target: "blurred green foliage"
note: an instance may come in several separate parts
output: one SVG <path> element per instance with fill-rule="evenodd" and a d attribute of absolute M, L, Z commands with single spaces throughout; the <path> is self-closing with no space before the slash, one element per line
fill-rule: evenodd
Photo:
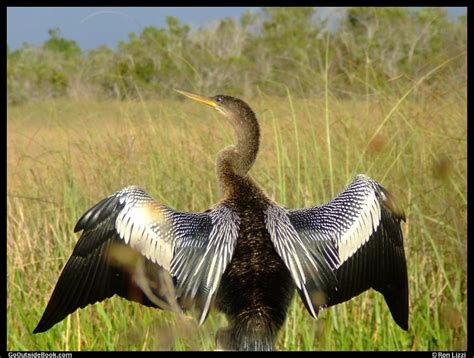
<path fill-rule="evenodd" d="M 390 88 L 394 79 L 406 81 L 408 86 L 434 66 L 467 50 L 467 24 L 465 16 L 451 22 L 444 8 L 351 8 L 335 23 L 322 18 L 316 8 L 282 8 L 274 7 L 244 13 L 238 21 L 228 18 L 202 28 L 194 29 L 173 17 L 167 17 L 165 28 L 145 27 L 140 34 L 130 33 L 127 41 L 120 41 L 116 50 L 103 46 L 90 51 L 82 51 L 75 41 L 64 38 L 59 29 L 49 29 L 49 39 L 40 48 L 27 44 L 13 51 L 7 46 L 7 92 L 9 104 L 54 97 L 141 98 L 168 96 L 172 88 L 182 88 L 209 94 L 220 92 L 250 96 L 261 90 L 273 95 L 284 95 L 288 89 L 299 95 L 310 96 L 323 94 L 327 54 L 331 92 L 337 96 L 367 95 L 377 90 Z M 462 65 L 455 60 L 444 73 L 447 77 L 466 81 L 467 54 Z M 426 81 L 426 86 L 442 85 L 443 81 Z"/>

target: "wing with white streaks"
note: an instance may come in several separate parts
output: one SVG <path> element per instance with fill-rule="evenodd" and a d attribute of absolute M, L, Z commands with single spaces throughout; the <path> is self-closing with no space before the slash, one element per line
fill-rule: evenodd
<path fill-rule="evenodd" d="M 209 212 L 201 215 L 207 215 L 207 223 L 199 236 L 195 236 L 193 240 L 182 239 L 177 241 L 175 254 L 171 266 L 171 272 L 177 281 L 177 293 L 183 306 L 188 307 L 192 302 L 199 310 L 199 323 L 202 324 L 206 318 L 218 288 L 222 276 L 232 257 L 237 240 L 240 220 L 237 214 L 225 205 L 221 205 Z M 176 223 L 189 223 L 191 219 L 180 217 L 184 214 L 177 214 L 180 218 Z M 176 228 L 176 232 L 181 231 Z"/>
<path fill-rule="evenodd" d="M 308 241 L 306 237 L 298 235 L 288 216 L 287 210 L 281 207 L 274 205 L 269 205 L 265 213 L 266 227 L 270 234 L 271 239 L 277 252 L 289 270 L 295 283 L 296 287 L 308 310 L 314 318 L 317 316 L 320 307 L 324 305 L 325 292 L 336 285 L 336 279 L 331 269 L 335 258 L 334 248 L 322 245 L 319 247 Z M 332 261 L 326 259 L 325 252 L 326 250 L 329 257 L 333 257 Z"/>
<path fill-rule="evenodd" d="M 322 206 L 305 209 L 287 210 L 279 207 L 280 215 L 286 215 L 286 221 L 290 223 L 293 231 L 285 235 L 272 234 L 272 239 L 278 252 L 294 277 L 297 286 L 301 275 L 299 270 L 295 270 L 287 262 L 296 261 L 311 262 L 311 258 L 316 258 L 314 268 L 307 273 L 316 277 L 305 278 L 307 283 L 318 282 L 305 289 L 316 293 L 307 295 L 304 289 L 300 290 L 300 295 L 309 311 L 314 317 L 320 307 L 326 307 L 346 301 L 372 287 L 383 294 L 395 320 L 402 328 L 408 329 L 408 287 L 406 263 L 400 221 L 405 219 L 403 213 L 395 204 L 393 197 L 379 184 L 367 176 L 358 175 L 346 189 L 330 202 Z M 295 250 L 291 247 L 300 242 L 304 249 Z"/>
<path fill-rule="evenodd" d="M 100 202 L 86 212 L 76 224 L 75 231 L 83 232 L 60 276 L 44 313 L 34 333 L 45 331 L 77 309 L 116 295 L 153 307 L 179 312 L 183 308 L 181 303 L 186 302 L 185 309 L 197 307 L 200 313 L 200 323 L 204 321 L 216 292 L 223 272 L 230 260 L 237 240 L 239 220 L 234 212 L 222 204 L 204 213 L 186 213 L 174 211 L 161 204 L 136 186 L 130 186 L 115 193 Z"/>

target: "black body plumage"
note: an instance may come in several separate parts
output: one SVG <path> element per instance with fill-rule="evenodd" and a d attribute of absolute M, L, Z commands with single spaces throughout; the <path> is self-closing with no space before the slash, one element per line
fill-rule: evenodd
<path fill-rule="evenodd" d="M 217 308 L 226 314 L 230 324 L 228 328 L 220 330 L 217 337 L 218 346 L 222 349 L 239 350 L 269 350 L 273 349 L 277 334 L 285 320 L 288 307 L 294 295 L 294 283 L 288 270 L 276 252 L 265 224 L 264 212 L 270 203 L 266 197 L 252 181 L 238 178 L 234 184 L 236 188 L 235 195 L 226 200 L 226 204 L 233 208 L 238 214 L 240 218 L 240 230 L 232 260 L 222 278 L 217 298 Z"/>
<path fill-rule="evenodd" d="M 246 102 L 229 96 L 203 97 L 181 91 L 188 97 L 212 106 L 229 119 L 236 132 L 237 143 L 219 152 L 216 168 L 223 199 L 212 208 L 202 213 L 178 212 L 161 204 L 137 187 L 131 186 L 114 193 L 91 208 L 80 218 L 74 230 L 82 234 L 60 276 L 44 313 L 34 332 L 45 332 L 75 310 L 116 295 L 152 307 L 179 312 L 194 309 L 197 313 L 199 323 L 203 323 L 213 306 L 227 315 L 229 326 L 217 332 L 217 348 L 235 350 L 272 350 L 296 289 L 310 314 L 316 317 L 320 309 L 346 301 L 370 288 L 374 288 L 384 296 L 395 322 L 404 329 L 408 329 L 408 289 L 407 270 L 400 222 L 405 219 L 392 196 L 379 184 L 367 176 L 358 175 L 344 191 L 327 204 L 305 209 L 286 209 L 273 202 L 247 174 L 258 153 L 260 131 L 255 115 Z"/>

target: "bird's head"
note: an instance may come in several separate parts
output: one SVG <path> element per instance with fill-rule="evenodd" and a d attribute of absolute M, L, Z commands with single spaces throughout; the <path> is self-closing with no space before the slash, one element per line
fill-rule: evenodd
<path fill-rule="evenodd" d="M 175 90 L 179 93 L 187 97 L 199 102 L 207 105 L 215 109 L 226 117 L 241 122 L 250 117 L 254 118 L 253 112 L 247 104 L 243 101 L 237 98 L 225 95 L 218 95 L 211 97 L 207 97 L 192 93 L 179 90 Z"/>
<path fill-rule="evenodd" d="M 255 161 L 259 146 L 259 138 L 260 132 L 258 123 L 255 115 L 251 108 L 243 101 L 237 98 L 225 95 L 218 95 L 211 97 L 207 97 L 183 91 L 175 90 L 179 93 L 198 102 L 205 104 L 215 109 L 230 121 L 234 128 L 237 139 L 237 144 L 229 146 L 219 152 L 217 163 L 218 172 L 224 177 L 230 173 L 237 174 L 241 176 L 245 176 Z"/>

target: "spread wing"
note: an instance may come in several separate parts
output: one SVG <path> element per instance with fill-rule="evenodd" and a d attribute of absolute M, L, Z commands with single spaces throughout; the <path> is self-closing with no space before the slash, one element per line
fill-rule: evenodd
<path fill-rule="evenodd" d="M 274 205 L 268 207 L 266 214 L 267 226 L 276 250 L 290 271 L 306 308 L 315 317 L 321 307 L 328 307 L 346 301 L 372 287 L 383 294 L 396 323 L 404 329 L 408 329 L 408 288 L 407 271 L 400 220 L 405 220 L 402 210 L 397 207 L 393 198 L 381 185 L 364 175 L 358 175 L 346 189 L 330 202 L 322 206 L 305 209 L 289 210 Z"/>
<path fill-rule="evenodd" d="M 183 309 L 198 308 L 200 324 L 205 320 L 225 269 L 231 259 L 238 235 L 239 217 L 223 203 L 204 213 L 186 213 L 174 211 L 161 204 L 136 186 L 130 186 L 115 193 L 100 202 L 86 212 L 79 220 L 74 230 L 82 233 L 58 280 L 46 309 L 33 333 L 44 332 L 76 310 L 111 297 L 116 294 L 129 300 L 153 307 L 175 311 Z"/>

